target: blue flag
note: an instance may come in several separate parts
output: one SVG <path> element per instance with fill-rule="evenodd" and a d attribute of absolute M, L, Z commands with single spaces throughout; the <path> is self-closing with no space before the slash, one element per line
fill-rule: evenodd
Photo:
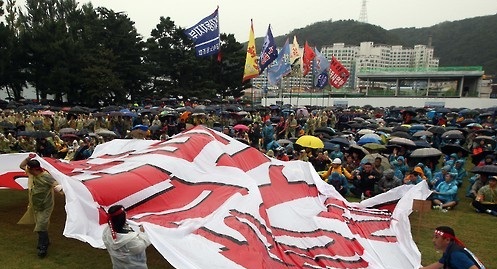
<path fill-rule="evenodd" d="M 313 72 L 315 76 L 314 85 L 319 88 L 321 89 L 325 87 L 328 83 L 328 76 L 329 62 L 327 58 L 315 48 L 314 47 L 316 57 L 312 60 L 314 61 L 313 68 Z"/>
<path fill-rule="evenodd" d="M 277 58 L 278 54 L 277 48 L 271 31 L 270 25 L 269 25 L 259 59 L 260 75 L 264 70 L 266 68 Z"/>
<path fill-rule="evenodd" d="M 283 77 L 291 72 L 290 55 L 290 51 L 289 40 L 287 39 L 284 45 L 279 52 L 274 64 L 268 67 L 268 80 L 270 84 L 274 86 L 278 85 L 280 81 Z"/>
<path fill-rule="evenodd" d="M 196 56 L 203 57 L 212 55 L 217 54 L 220 50 L 220 37 L 219 22 L 218 9 L 213 13 L 199 22 L 193 26 L 185 30 L 184 33 L 195 43 Z"/>

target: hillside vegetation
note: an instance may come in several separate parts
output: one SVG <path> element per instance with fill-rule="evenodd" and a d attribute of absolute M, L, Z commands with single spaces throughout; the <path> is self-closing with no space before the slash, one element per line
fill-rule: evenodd
<path fill-rule="evenodd" d="M 287 37 L 292 42 L 293 36 L 297 36 L 298 41 L 301 46 L 307 41 L 312 46 L 320 47 L 324 45 L 331 45 L 335 43 L 344 43 L 348 45 L 357 45 L 365 41 L 371 41 L 376 44 L 399 45 L 410 47 L 420 44 L 427 45 L 430 35 L 435 52 L 435 57 L 440 58 L 440 66 L 482 66 L 487 75 L 497 75 L 497 15 L 476 17 L 452 22 L 445 22 L 425 28 L 402 28 L 386 30 L 379 26 L 358 22 L 353 20 L 327 21 L 317 22 L 302 28 L 296 29 L 285 35 L 276 36 L 277 33 L 273 32 L 277 46 L 283 45 Z M 256 39 L 258 50 L 262 47 L 264 36 Z"/>

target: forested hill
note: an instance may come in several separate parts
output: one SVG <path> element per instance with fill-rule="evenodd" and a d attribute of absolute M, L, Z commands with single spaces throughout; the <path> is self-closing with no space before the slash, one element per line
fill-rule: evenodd
<path fill-rule="evenodd" d="M 440 59 L 440 66 L 483 66 L 486 75 L 497 75 L 497 15 L 477 17 L 451 22 L 445 22 L 425 28 L 402 28 L 386 30 L 381 27 L 352 20 L 330 21 L 318 22 L 300 29 L 296 29 L 285 35 L 276 36 L 277 32 L 273 29 L 277 46 L 283 45 L 287 37 L 291 43 L 295 35 L 301 47 L 306 40 L 312 46 L 320 47 L 324 45 L 331 45 L 335 43 L 344 43 L 348 45 L 357 45 L 364 41 L 371 41 L 377 44 L 400 45 L 411 47 L 418 44 L 428 45 L 429 36 L 431 35 L 436 57 Z M 256 38 L 256 45 L 258 52 L 262 46 L 264 37 Z"/>

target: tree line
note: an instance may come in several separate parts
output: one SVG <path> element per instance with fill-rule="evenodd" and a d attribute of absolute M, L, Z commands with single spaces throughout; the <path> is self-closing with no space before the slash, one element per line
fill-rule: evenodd
<path fill-rule="evenodd" d="M 29 84 L 35 87 L 37 96 L 42 100 L 49 94 L 54 96 L 54 103 L 61 103 L 66 99 L 68 103 L 94 107 L 112 104 L 125 104 L 131 102 L 139 102 L 147 98 L 158 100 L 165 97 L 180 95 L 186 97 L 209 98 L 229 96 L 239 97 L 248 84 L 242 84 L 243 68 L 245 60 L 245 52 L 242 44 L 236 41 L 233 34 L 221 34 L 221 57 L 195 58 L 194 45 L 170 17 L 161 17 L 158 23 L 146 40 L 138 34 L 133 21 L 124 13 L 101 7 L 94 7 L 90 2 L 79 7 L 75 0 L 27 0 L 25 9 L 21 10 L 16 6 L 15 0 L 7 0 L 5 4 L 0 6 L 4 12 L 5 23 L 0 23 L 0 90 L 4 90 L 12 100 L 22 100 L 22 90 Z"/>

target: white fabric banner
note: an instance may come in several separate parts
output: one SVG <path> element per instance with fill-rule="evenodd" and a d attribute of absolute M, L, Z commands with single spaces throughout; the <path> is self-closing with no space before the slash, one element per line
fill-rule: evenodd
<path fill-rule="evenodd" d="M 430 193 L 425 182 L 414 186 L 403 186 L 360 203 L 349 203 L 330 185 L 322 181 L 310 163 L 298 161 L 284 162 L 269 158 L 255 149 L 213 130 L 198 126 L 167 141 L 137 140 L 115 140 L 98 146 L 90 159 L 67 163 L 59 160 L 38 158 L 42 164 L 64 187 L 67 217 L 64 236 L 78 239 L 98 248 L 104 247 L 101 237 L 106 221 L 104 210 L 115 204 L 122 204 L 126 208 L 130 222 L 143 224 L 155 248 L 176 268 L 286 268 L 290 266 L 316 268 L 420 268 L 420 253 L 412 239 L 408 217 L 412 210 L 412 199 L 426 199 Z M 22 172 L 17 166 L 28 154 L 0 154 L 0 187 L 23 188 Z M 372 207 L 397 201 L 394 212 Z"/>

